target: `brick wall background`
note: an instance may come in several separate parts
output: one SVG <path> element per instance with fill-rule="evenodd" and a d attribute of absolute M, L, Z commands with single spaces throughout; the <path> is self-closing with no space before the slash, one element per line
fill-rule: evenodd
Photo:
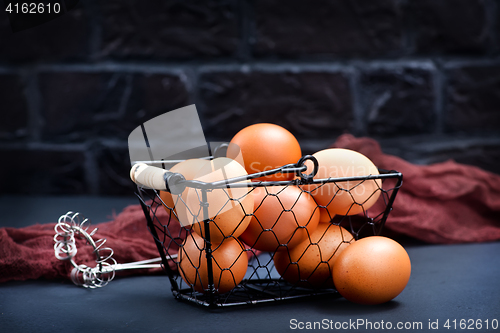
<path fill-rule="evenodd" d="M 30 30 L 12 33 L 5 12 L 0 16 L 0 193 L 132 195 L 133 186 L 128 177 L 129 161 L 126 138 L 131 131 L 142 122 L 170 110 L 190 104 L 196 104 L 208 140 L 229 140 L 239 129 L 256 122 L 273 122 L 288 128 L 300 141 L 306 153 L 312 153 L 333 143 L 338 135 L 345 132 L 377 138 L 386 152 L 398 155 L 415 163 L 432 163 L 452 158 L 500 174 L 500 3 L 496 0 L 329 0 L 304 1 L 250 0 L 158 1 L 86 0 L 62 17 Z"/>

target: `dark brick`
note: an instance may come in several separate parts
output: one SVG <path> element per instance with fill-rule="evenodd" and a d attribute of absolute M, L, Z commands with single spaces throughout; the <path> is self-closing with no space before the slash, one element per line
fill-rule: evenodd
<path fill-rule="evenodd" d="M 42 131 L 43 139 L 48 140 L 59 138 L 66 140 L 85 140 L 94 135 L 102 135 L 112 123 L 125 115 L 120 108 L 120 102 L 125 93 L 128 84 L 127 79 L 131 80 L 131 75 L 107 73 L 60 72 L 40 73 L 39 82 L 42 99 L 42 113 L 44 120 Z M 99 121 L 96 117 L 102 117 Z"/>
<path fill-rule="evenodd" d="M 87 58 L 90 51 L 89 45 L 89 41 L 90 28 L 89 17 L 84 8 L 84 1 L 80 1 L 80 4 L 60 17 L 38 26 L 25 30 L 14 33 L 12 32 L 7 15 L 0 15 L 0 61 L 20 62 L 29 61 L 79 60 Z"/>
<path fill-rule="evenodd" d="M 131 164 L 127 148 L 123 147 L 103 146 L 96 152 L 96 159 L 99 172 L 98 178 L 99 194 L 102 195 L 107 195 L 130 196 L 136 191 L 136 187 L 129 177 Z"/>
<path fill-rule="evenodd" d="M 411 11 L 414 15 L 415 19 L 415 43 L 416 51 L 420 53 L 480 53 L 486 51 L 489 43 L 493 42 L 492 27 L 492 23 L 489 19 L 486 5 L 487 1 L 481 0 L 442 0 L 438 1 L 430 0 L 411 0 L 410 5 Z"/>
<path fill-rule="evenodd" d="M 179 77 L 174 75 L 164 74 L 115 73 L 105 72 L 52 72 L 40 74 L 40 87 L 42 95 L 42 112 L 44 120 L 44 125 L 42 129 L 42 136 L 45 140 L 58 141 L 83 141 L 101 137 L 125 140 L 133 129 L 143 122 L 165 112 L 184 106 L 188 104 L 188 98 L 185 86 Z"/>
<path fill-rule="evenodd" d="M 448 79 L 446 92 L 445 125 L 446 130 L 452 132 L 479 133 L 492 132 L 498 133 L 500 126 L 500 64 L 492 65 L 455 67 L 447 69 L 447 75 Z"/>
<path fill-rule="evenodd" d="M 214 140 L 228 140 L 242 128 L 254 123 L 267 122 L 278 124 L 290 130 L 298 139 L 333 138 L 340 133 L 351 129 L 353 118 L 351 95 L 347 74 L 341 73 L 331 73 L 322 71 L 314 72 L 294 72 L 288 71 L 276 72 L 252 71 L 250 72 L 212 72 L 203 74 L 200 79 L 200 96 L 201 102 L 199 109 L 206 136 Z"/>
<path fill-rule="evenodd" d="M 255 15 L 256 19 L 254 50 L 257 55 L 277 55 L 293 57 L 303 55 L 327 54 L 337 56 L 359 56 L 388 55 L 399 54 L 402 50 L 402 13 L 399 0 L 379 0 L 373 1 L 351 0 L 332 1 L 324 0 L 311 2 L 295 0 L 285 2 L 274 0 L 257 0 L 255 4 Z"/>
<path fill-rule="evenodd" d="M 500 144 L 495 145 L 479 145 L 465 151 L 460 151 L 455 154 L 451 155 L 454 160 L 460 163 L 476 166 L 483 169 L 500 175 Z"/>
<path fill-rule="evenodd" d="M 384 139 L 380 141 L 383 151 L 389 154 L 399 156 L 412 163 L 425 165 L 453 160 L 459 163 L 475 166 L 500 175 L 500 135 L 481 136 L 440 134 L 442 135 L 436 135 L 414 136 L 409 137 Z"/>
<path fill-rule="evenodd" d="M 0 149 L 0 153 L 2 157 L 2 161 L 12 161 L 9 163 L 0 163 L 0 172 L 5 176 L 0 178 L 0 193 L 6 194 L 88 194 L 88 186 L 85 180 L 85 173 L 84 166 L 85 158 L 83 153 L 79 151 L 73 151 L 53 149 L 37 148 L 18 148 L 14 149 Z"/>
<path fill-rule="evenodd" d="M 156 58 L 186 58 L 210 56 L 210 57 L 227 56 L 234 53 L 238 43 L 239 25 L 234 1 L 226 0 L 192 1 L 187 2 L 170 0 L 171 1 L 142 1 L 136 0 L 124 2 L 118 0 L 100 1 L 103 20 L 103 28 L 102 55 L 122 58 L 129 57 Z"/>
<path fill-rule="evenodd" d="M 434 111 L 435 96 L 434 95 L 432 74 L 430 70 L 417 68 L 404 68 L 393 67 L 391 68 L 373 69 L 362 72 L 360 80 L 360 100 L 365 116 L 367 133 L 371 135 L 390 136 L 424 133 L 432 132 L 435 128 L 436 117 Z"/>
<path fill-rule="evenodd" d="M 133 110 L 139 110 L 143 113 L 157 115 L 185 106 L 190 104 L 188 100 L 189 97 L 186 84 L 180 76 L 167 74 L 139 74 L 134 77 L 133 91 L 139 92 L 137 98 L 131 101 L 131 106 Z M 145 120 L 152 118 L 148 116 Z"/>
<path fill-rule="evenodd" d="M 27 136 L 28 118 L 28 111 L 24 91 L 24 84 L 19 76 L 12 74 L 0 74 L 0 105 L 2 106 L 2 110 L 0 113 L 0 140 L 7 140 L 21 138 Z"/>
<path fill-rule="evenodd" d="M 444 149 L 436 151 L 431 154 L 426 154 L 424 157 L 426 163 L 431 163 L 442 162 L 451 159 L 459 163 L 475 166 L 500 175 L 500 143 L 495 145 L 487 144 L 477 144 L 469 146 L 465 148 L 456 148 L 452 147 L 448 149 Z"/>

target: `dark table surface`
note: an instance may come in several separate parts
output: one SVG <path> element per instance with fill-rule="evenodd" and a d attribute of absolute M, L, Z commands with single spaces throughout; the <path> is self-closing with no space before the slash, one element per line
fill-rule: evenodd
<path fill-rule="evenodd" d="M 373 306 L 356 305 L 341 298 L 319 298 L 218 309 L 208 309 L 175 300 L 170 292 L 169 280 L 163 275 L 123 277 L 117 277 L 104 288 L 91 290 L 75 286 L 70 282 L 40 281 L 17 281 L 0 284 L 0 327 L 2 332 L 157 332 L 269 332 L 308 331 L 308 324 L 321 330 L 362 332 L 371 331 L 381 332 L 398 330 L 398 325 L 403 327 L 398 331 L 419 332 L 464 331 L 489 332 L 500 331 L 500 242 L 478 244 L 436 245 L 413 243 L 404 243 L 412 262 L 412 274 L 406 289 L 394 300 L 385 304 Z M 137 204 L 137 198 L 59 197 L 15 197 L 5 196 L 0 198 L 1 219 L 0 226 L 20 227 L 38 223 L 56 222 L 59 216 L 69 210 L 80 212 L 94 221 L 108 221 L 128 204 Z"/>

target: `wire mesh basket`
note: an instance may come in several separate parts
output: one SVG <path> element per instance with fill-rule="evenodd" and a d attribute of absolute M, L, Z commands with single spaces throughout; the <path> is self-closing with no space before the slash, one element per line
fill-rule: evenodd
<path fill-rule="evenodd" d="M 220 307 L 278 301 L 322 295 L 339 295 L 331 280 L 331 260 L 343 245 L 360 238 L 381 233 L 402 182 L 402 174 L 396 171 L 379 170 L 379 174 L 339 178 L 314 179 L 319 164 L 313 156 L 308 155 L 301 158 L 297 163 L 264 172 L 212 182 L 190 181 L 179 176 L 178 189 L 163 191 L 137 186 L 137 194 L 143 209 L 147 223 L 161 257 L 163 267 L 170 281 L 172 294 L 175 298 L 210 307 Z M 309 216 L 299 218 L 302 202 L 325 186 L 333 187 L 332 199 L 326 206 L 315 203 Z M 366 201 L 357 202 L 353 192 L 368 181 L 377 185 L 366 200 L 376 198 L 376 202 L 368 209 L 363 208 Z M 342 195 L 352 198 L 352 211 L 342 215 L 330 213 L 329 204 Z M 231 209 L 239 212 L 229 232 L 222 227 L 221 216 Z M 322 239 L 334 231 L 341 235 L 338 243 L 328 250 L 321 246 Z M 260 232 L 249 241 L 237 229 L 249 229 L 250 224 L 261 226 Z M 293 174 L 293 179 L 281 181 L 257 180 L 276 173 Z M 285 238 L 278 234 L 277 224 L 286 218 L 292 227 Z M 308 250 L 321 258 L 313 267 L 304 268 L 304 264 L 311 266 Z M 272 202 L 280 207 L 272 216 L 263 209 Z M 209 202 L 213 202 L 214 195 L 224 202 L 211 211 Z M 309 174 L 303 173 L 307 170 L 306 161 L 314 163 L 314 170 Z M 236 196 L 232 191 L 238 188 L 246 188 Z M 186 199 L 185 190 L 191 190 L 190 202 Z M 262 222 L 270 218 L 275 219 L 270 225 Z M 259 245 L 260 240 L 266 240 L 267 248 Z M 189 224 L 178 222 L 186 219 L 190 220 Z M 224 248 L 232 248 L 231 252 L 225 252 Z M 224 210 L 219 207 L 231 207 Z M 253 200 L 253 205 L 246 204 Z M 330 275 L 330 279 L 322 277 Z"/>

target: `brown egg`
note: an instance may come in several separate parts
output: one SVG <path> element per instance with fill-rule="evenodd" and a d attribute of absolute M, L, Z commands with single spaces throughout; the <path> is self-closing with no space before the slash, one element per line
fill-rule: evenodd
<path fill-rule="evenodd" d="M 349 244 L 354 242 L 353 236 L 346 230 L 338 225 L 327 223 L 320 223 L 315 231 L 305 240 L 293 248 L 275 253 L 273 260 L 278 273 L 287 281 L 293 284 L 307 288 L 333 288 L 332 270 L 339 255 Z"/>
<path fill-rule="evenodd" d="M 267 123 L 259 123 L 244 128 L 233 137 L 227 152 L 227 156 L 234 159 L 237 155 L 241 153 L 244 163 L 245 168 L 248 174 L 275 169 L 284 165 L 298 162 L 302 155 L 299 143 L 293 134 L 284 128 L 278 125 Z M 272 175 L 259 178 L 259 180 L 293 180 L 294 174 L 277 173 Z"/>
<path fill-rule="evenodd" d="M 176 217 L 178 219 L 182 226 L 190 226 L 193 218 L 182 198 L 187 194 L 188 189 L 186 188 L 181 195 L 176 195 L 172 196 L 168 191 L 160 191 L 160 197 L 167 207 L 165 207 L 170 214 L 170 209 L 173 209 Z M 188 159 L 173 166 L 169 171 L 182 174 L 186 180 L 193 180 L 202 168 L 210 163 L 208 160 L 198 159 Z"/>
<path fill-rule="evenodd" d="M 325 223 L 329 222 L 333 219 L 335 215 L 330 213 L 326 208 L 320 207 L 319 206 L 320 214 L 320 223 Z"/>
<path fill-rule="evenodd" d="M 254 209 L 254 202 L 253 195 L 250 187 L 224 187 L 224 188 L 213 189 L 207 193 L 207 197 L 208 207 L 207 206 L 210 234 L 210 242 L 219 243 L 226 237 L 231 236 L 237 237 L 241 235 L 250 223 L 251 215 Z M 229 158 L 221 157 L 210 161 L 199 170 L 194 180 L 208 183 L 243 176 L 247 176 L 245 169 L 237 162 Z M 202 204 L 202 193 L 200 189 L 188 189 L 187 194 L 182 196 L 185 200 L 187 208 L 192 216 L 194 215 L 192 222 L 192 229 L 200 235 L 206 238 L 205 227 L 205 218 Z M 249 183 L 249 180 L 245 180 L 239 183 Z"/>
<path fill-rule="evenodd" d="M 382 183 L 380 179 L 375 180 L 348 181 L 340 182 L 332 182 L 319 185 L 305 185 L 303 188 L 310 191 L 318 205 L 325 206 L 331 215 L 356 215 L 368 209 L 376 202 L 380 195 L 380 191 Z M 319 166 L 318 171 L 313 179 L 320 179 L 361 176 L 376 175 L 380 174 L 377 168 L 366 156 L 352 150 L 336 148 L 331 148 L 320 151 L 312 155 L 318 160 Z M 312 162 L 308 160 L 304 163 L 310 169 L 312 169 Z"/>
<path fill-rule="evenodd" d="M 352 302 L 363 304 L 380 304 L 391 300 L 400 294 L 406 286 L 409 280 L 411 272 L 411 264 L 409 256 L 403 247 L 398 243 L 390 238 L 379 236 L 369 236 L 361 239 L 352 244 L 341 253 L 336 262 L 333 268 L 333 278 L 336 288 L 343 297 Z"/>
<path fill-rule="evenodd" d="M 253 192 L 254 202 L 254 213 L 247 228 L 240 237 L 246 244 L 255 249 L 265 251 L 276 251 L 281 245 L 286 244 L 290 248 L 298 244 L 306 238 L 308 234 L 315 230 L 319 222 L 320 213 L 314 200 L 310 194 L 302 191 L 296 186 L 288 185 L 290 186 L 278 186 L 256 187 Z"/>
<path fill-rule="evenodd" d="M 226 238 L 221 244 L 212 246 L 212 273 L 214 286 L 218 293 L 224 293 L 228 292 L 237 286 L 243 279 L 246 273 L 248 266 L 248 256 L 244 249 L 243 245 L 235 238 Z M 184 244 L 179 251 L 179 272 L 183 280 L 195 290 L 199 292 L 204 292 L 208 288 L 209 278 L 208 265 L 205 250 L 205 242 L 199 235 L 193 233 L 186 238 Z"/>

